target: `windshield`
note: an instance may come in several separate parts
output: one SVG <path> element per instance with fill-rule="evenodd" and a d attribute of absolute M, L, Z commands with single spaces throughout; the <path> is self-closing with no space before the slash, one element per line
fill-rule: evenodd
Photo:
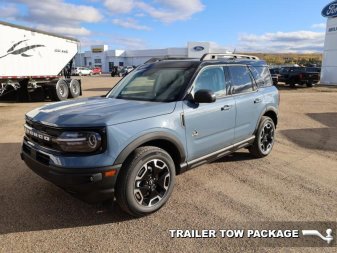
<path fill-rule="evenodd" d="M 194 72 L 192 68 L 189 69 L 185 68 L 159 68 L 149 66 L 141 68 L 135 70 L 130 73 L 115 86 L 108 95 L 108 97 L 112 98 L 132 100 L 138 100 L 160 102 L 169 102 L 176 101 L 181 93 L 183 91 Z"/>

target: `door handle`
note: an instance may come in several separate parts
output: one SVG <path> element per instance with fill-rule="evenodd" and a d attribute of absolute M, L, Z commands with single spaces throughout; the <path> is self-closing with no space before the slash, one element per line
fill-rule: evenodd
<path fill-rule="evenodd" d="M 232 107 L 231 105 L 224 105 L 225 106 L 221 107 L 221 110 L 224 111 L 230 110 Z"/>
<path fill-rule="evenodd" d="M 257 97 L 254 101 L 255 104 L 263 102 L 262 101 L 262 99 L 258 98 Z"/>

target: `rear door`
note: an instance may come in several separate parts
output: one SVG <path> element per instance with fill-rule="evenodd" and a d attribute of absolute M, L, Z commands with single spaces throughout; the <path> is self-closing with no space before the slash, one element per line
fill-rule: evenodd
<path fill-rule="evenodd" d="M 200 89 L 205 89 L 213 91 L 217 98 L 215 103 L 204 103 L 196 104 L 187 100 L 183 102 L 183 106 L 185 121 L 186 138 L 188 153 L 188 160 L 190 161 L 218 150 L 231 145 L 234 137 L 235 119 L 235 101 L 232 97 L 227 95 L 227 91 L 229 87 L 229 80 L 227 76 L 225 80 L 224 68 L 221 66 L 208 66 L 200 71 L 193 85 L 192 95 Z"/>
<path fill-rule="evenodd" d="M 264 107 L 263 102 L 263 95 L 259 93 L 254 81 L 251 75 L 251 73 L 247 66 L 243 65 L 233 65 L 227 67 L 230 74 L 231 80 L 231 91 L 235 100 L 236 108 L 236 118 L 235 123 L 234 144 L 244 140 L 245 140 L 253 135 L 255 131 L 257 124 Z"/>

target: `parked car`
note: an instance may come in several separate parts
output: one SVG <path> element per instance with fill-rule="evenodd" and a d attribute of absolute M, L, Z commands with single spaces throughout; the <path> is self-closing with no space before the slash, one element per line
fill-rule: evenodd
<path fill-rule="evenodd" d="M 92 70 L 92 74 L 95 75 L 101 75 L 102 74 L 102 70 L 101 67 L 93 67 Z"/>
<path fill-rule="evenodd" d="M 118 66 L 114 66 L 112 69 L 111 74 L 112 77 L 121 76 L 122 76 L 121 73 L 122 67 Z"/>
<path fill-rule="evenodd" d="M 136 67 L 131 66 L 127 66 L 124 68 L 127 73 L 129 73 Z"/>
<path fill-rule="evenodd" d="M 278 84 L 279 70 L 278 68 L 272 68 L 271 67 L 270 72 L 273 82 L 273 84 L 276 85 Z"/>
<path fill-rule="evenodd" d="M 25 133 L 22 148 L 21 157 L 31 169 L 41 176 L 77 196 L 89 202 L 97 202 L 115 198 L 122 209 L 134 216 L 142 216 L 157 211 L 166 203 L 173 191 L 176 175 L 203 164 L 217 159 L 242 148 L 247 148 L 253 157 L 262 158 L 271 153 L 275 140 L 275 130 L 278 120 L 279 94 L 277 88 L 273 86 L 269 70 L 265 62 L 251 56 L 207 54 L 199 59 L 149 61 L 130 73 L 128 78 L 122 79 L 106 96 L 86 98 L 43 106 L 26 114 Z M 196 192 L 190 192 L 192 198 Z"/>
<path fill-rule="evenodd" d="M 114 66 L 112 70 L 111 75 L 113 77 L 117 76 L 119 77 L 123 77 L 130 73 L 134 68 L 133 66 L 128 66 L 124 67 L 120 66 Z"/>
<path fill-rule="evenodd" d="M 80 75 L 78 76 L 87 75 L 92 75 L 93 73 L 92 69 L 85 67 L 76 67 L 75 69 L 74 67 L 73 74 L 74 75 Z"/>
<path fill-rule="evenodd" d="M 320 78 L 320 68 L 314 67 L 283 67 L 285 68 L 281 68 L 279 78 L 278 76 L 278 81 L 281 82 L 285 82 L 283 83 L 288 84 L 292 87 L 296 87 L 296 84 L 302 85 L 306 85 L 308 87 L 312 87 L 314 83 L 315 84 L 319 82 Z"/>

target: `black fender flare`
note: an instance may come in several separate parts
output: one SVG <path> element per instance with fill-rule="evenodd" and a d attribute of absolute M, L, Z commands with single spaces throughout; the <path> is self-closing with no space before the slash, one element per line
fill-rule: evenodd
<path fill-rule="evenodd" d="M 115 165 L 120 164 L 122 164 L 126 159 L 135 149 L 144 144 L 151 141 L 158 141 L 162 140 L 167 141 L 174 145 L 177 149 L 180 155 L 181 159 L 180 163 L 184 162 L 186 158 L 186 154 L 184 146 L 178 138 L 172 134 L 165 132 L 156 131 L 151 133 L 146 134 L 139 137 L 134 140 L 123 149 L 117 157 L 114 163 Z"/>
<path fill-rule="evenodd" d="M 278 112 L 276 108 L 272 106 L 269 106 L 265 108 L 262 112 L 259 117 L 259 120 L 257 122 L 254 133 L 258 132 L 257 131 L 262 118 L 267 112 L 271 111 L 275 113 L 276 115 L 277 116 L 278 116 Z M 276 125 L 275 126 L 276 128 Z"/>

